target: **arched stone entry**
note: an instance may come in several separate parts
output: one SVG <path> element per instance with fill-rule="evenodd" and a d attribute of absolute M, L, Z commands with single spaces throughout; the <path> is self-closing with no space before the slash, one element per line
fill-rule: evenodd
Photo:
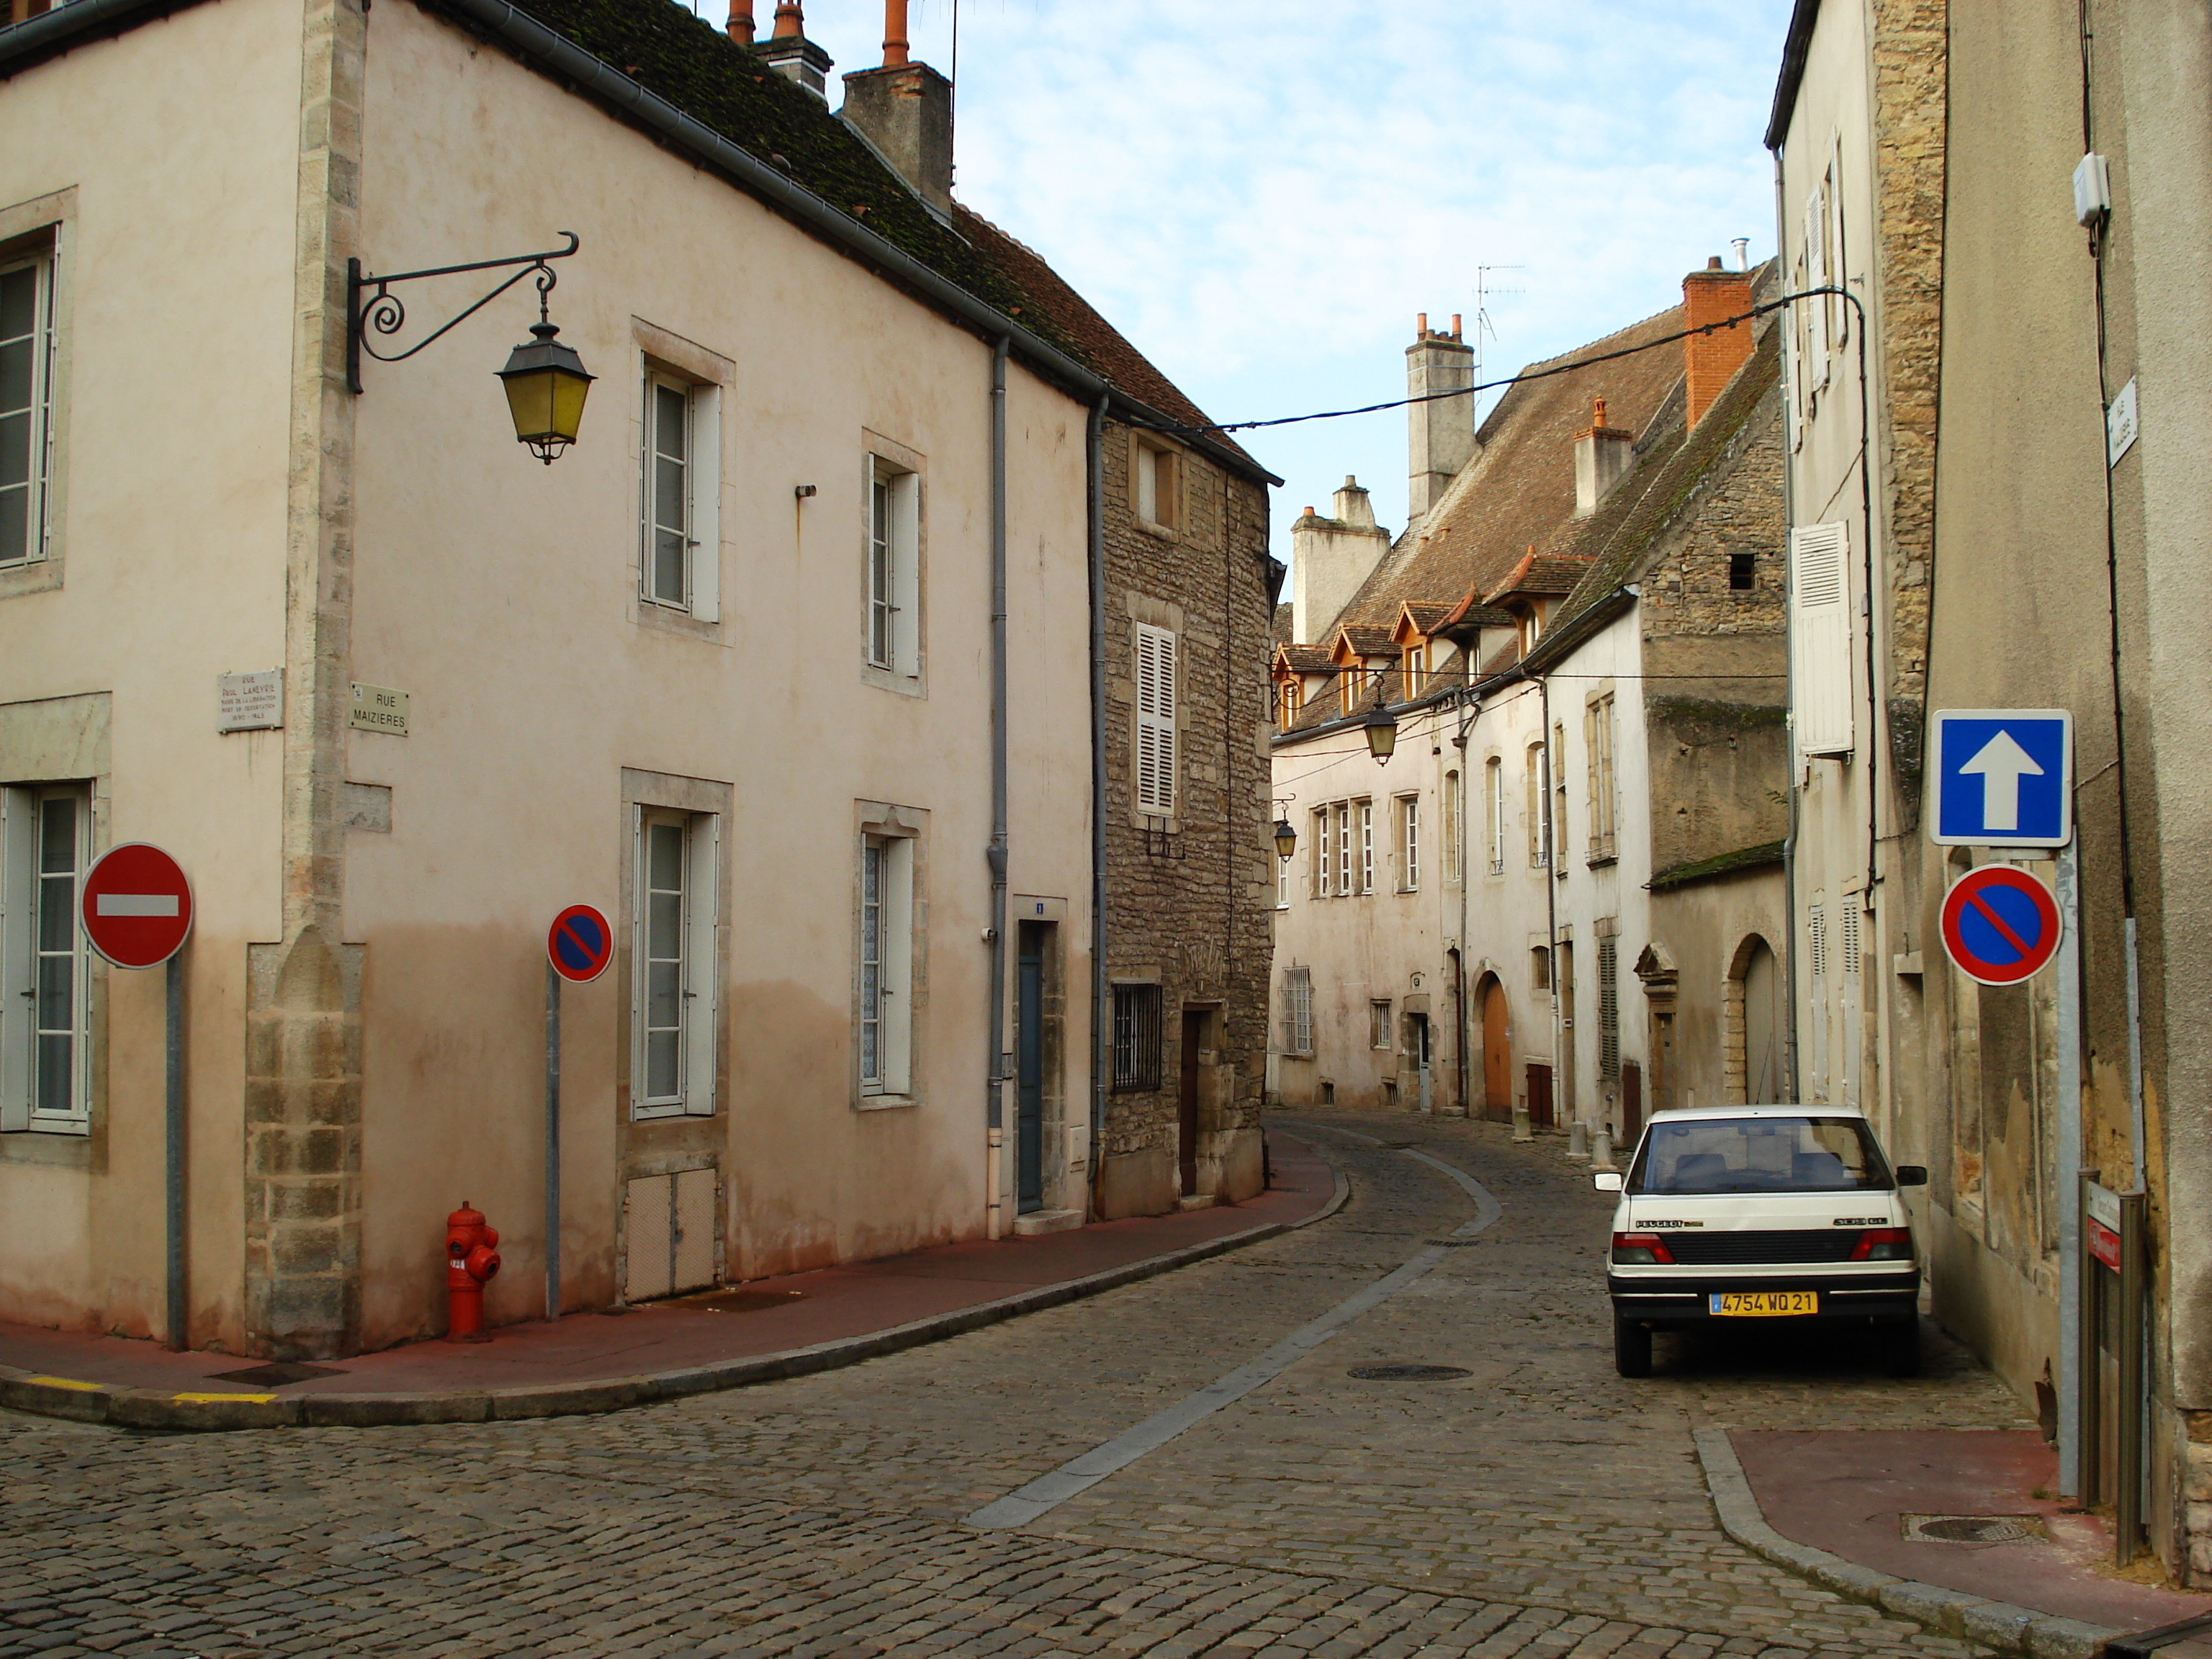
<path fill-rule="evenodd" d="M 1486 972 L 1477 984 L 1477 1002 L 1481 1019 L 1483 1063 L 1484 1115 L 1498 1121 L 1510 1120 L 1513 1101 L 1510 1017 L 1506 996 L 1496 975 Z"/>
<path fill-rule="evenodd" d="M 1783 977 L 1776 953 L 1763 937 L 1752 933 L 1741 941 L 1731 964 L 1726 988 L 1724 1079 L 1730 1104 L 1781 1103 L 1787 1098 L 1786 1036 L 1788 1014 L 1784 1002 Z"/>

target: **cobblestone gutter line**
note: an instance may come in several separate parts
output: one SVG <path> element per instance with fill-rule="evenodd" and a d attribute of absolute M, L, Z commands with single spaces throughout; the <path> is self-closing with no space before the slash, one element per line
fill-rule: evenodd
<path fill-rule="evenodd" d="M 1695 1442 L 1722 1528 L 1732 1540 L 1774 1564 L 1843 1597 L 1873 1605 L 1929 1628 L 2021 1659 L 2099 1659 L 2107 1642 L 2119 1638 L 2121 1632 L 1916 1581 L 1895 1577 L 1783 1537 L 1768 1524 L 1723 1429 L 1707 1426 L 1694 1430 Z"/>
<path fill-rule="evenodd" d="M 731 1389 L 840 1368 L 1060 1305 L 1181 1268 L 1328 1218 L 1347 1201 L 1350 1183 L 1338 1170 L 1331 1198 L 1319 1211 L 1297 1221 L 1269 1223 L 1151 1258 L 875 1332 L 787 1351 L 690 1368 L 586 1382 L 448 1393 L 324 1394 L 289 1396 L 270 1393 L 167 1392 L 92 1382 L 0 1365 L 0 1407 L 76 1421 L 175 1431 L 216 1431 L 290 1427 L 356 1427 L 491 1421 L 604 1413 L 657 1401 Z"/>

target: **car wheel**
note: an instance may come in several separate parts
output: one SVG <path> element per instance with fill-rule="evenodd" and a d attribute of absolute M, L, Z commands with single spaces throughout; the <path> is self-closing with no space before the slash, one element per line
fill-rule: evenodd
<path fill-rule="evenodd" d="M 1916 1318 L 1895 1323 L 1886 1334 L 1886 1367 L 1889 1376 L 1899 1378 L 1908 1378 L 1918 1376 L 1921 1368 L 1918 1322 Z"/>
<path fill-rule="evenodd" d="M 1652 1370 L 1652 1334 L 1648 1327 L 1626 1319 L 1616 1314 L 1614 1320 L 1615 1364 L 1618 1373 L 1626 1378 L 1649 1377 Z"/>

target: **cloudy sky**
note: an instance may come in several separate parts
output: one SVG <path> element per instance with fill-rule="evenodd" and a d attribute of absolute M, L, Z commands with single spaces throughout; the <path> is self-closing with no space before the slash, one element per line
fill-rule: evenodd
<path fill-rule="evenodd" d="M 1771 171 L 1760 143 L 1790 5 L 1784 0 L 958 0 L 957 191 L 964 201 L 1041 252 L 1217 421 L 1302 412 L 1401 397 L 1415 313 L 1474 315 L 1479 266 L 1492 266 L 1486 379 L 1557 353 L 1676 302 L 1680 276 L 1747 235 L 1754 261 L 1774 246 Z M 1292 516 L 1354 472 L 1373 489 L 1379 517 L 1395 530 L 1405 514 L 1405 415 L 1396 411 L 1251 434 L 1246 445 L 1287 483 L 1274 497 L 1279 544 Z M 807 32 L 839 61 L 832 76 L 880 61 L 881 0 L 806 0 Z M 910 0 L 915 56 L 951 72 L 955 0 Z M 694 0 L 719 22 L 727 0 Z M 763 34 L 775 5 L 757 0 Z"/>

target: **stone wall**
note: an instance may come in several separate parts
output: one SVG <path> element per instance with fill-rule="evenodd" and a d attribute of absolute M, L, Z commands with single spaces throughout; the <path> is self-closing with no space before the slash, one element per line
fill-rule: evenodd
<path fill-rule="evenodd" d="M 1188 449 L 1177 450 L 1178 526 L 1165 532 L 1135 516 L 1129 491 L 1136 437 L 1127 427 L 1110 422 L 1105 430 L 1106 961 L 1109 981 L 1160 985 L 1163 1028 L 1159 1089 L 1109 1092 L 1096 1163 L 1094 1209 L 1103 1218 L 1169 1211 L 1182 1198 L 1176 1155 L 1185 1011 L 1207 1012 L 1199 1070 L 1198 1193 L 1249 1197 L 1261 1182 L 1258 1121 L 1265 1072 L 1274 877 L 1270 842 L 1267 503 L 1265 489 Z M 1148 820 L 1134 811 L 1134 623 L 1171 628 L 1178 640 L 1176 817 Z"/>

